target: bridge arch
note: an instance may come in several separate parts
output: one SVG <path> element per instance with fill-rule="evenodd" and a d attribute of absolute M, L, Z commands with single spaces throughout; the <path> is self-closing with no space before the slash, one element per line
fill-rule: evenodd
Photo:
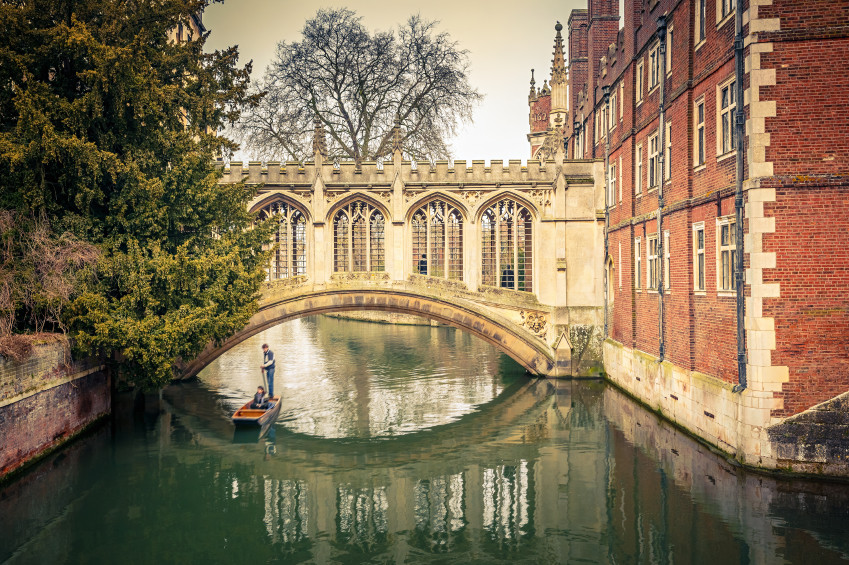
<path fill-rule="evenodd" d="M 356 290 L 318 289 L 277 297 L 270 295 L 263 299 L 259 310 L 243 329 L 219 345 L 209 344 L 201 354 L 183 369 L 183 378 L 193 377 L 219 356 L 246 339 L 264 330 L 284 322 L 311 315 L 356 310 L 383 311 L 417 315 L 444 323 L 468 332 L 490 343 L 509 356 L 532 374 L 549 375 L 555 370 L 555 361 L 550 347 L 541 339 L 528 330 L 474 304 L 455 300 L 447 300 L 438 296 L 427 296 L 415 291 L 389 288 L 364 287 Z"/>

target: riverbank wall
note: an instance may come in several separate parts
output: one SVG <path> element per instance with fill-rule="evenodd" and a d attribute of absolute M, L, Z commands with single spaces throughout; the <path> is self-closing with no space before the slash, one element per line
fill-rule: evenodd
<path fill-rule="evenodd" d="M 92 361 L 73 361 L 69 346 L 64 340 L 51 343 L 37 344 L 28 358 L 19 362 L 0 357 L 0 437 L 4 438 L 0 446 L 0 481 L 57 448 L 79 434 L 111 412 L 111 385 L 110 376 L 103 365 Z"/>
<path fill-rule="evenodd" d="M 849 480 L 849 392 L 790 417 L 775 416 L 783 406 L 782 398 L 775 397 L 771 379 L 764 372 L 751 374 L 747 388 L 737 391 L 732 383 L 695 371 L 685 369 L 641 351 L 609 339 L 604 342 L 604 359 L 607 379 L 650 409 L 705 442 L 723 452 L 731 459 L 750 469 L 808 476 Z"/>

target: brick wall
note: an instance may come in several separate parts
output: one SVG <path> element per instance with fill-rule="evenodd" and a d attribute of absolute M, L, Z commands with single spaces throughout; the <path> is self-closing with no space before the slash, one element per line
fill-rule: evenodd
<path fill-rule="evenodd" d="M 109 378 L 104 370 L 90 363 L 65 363 L 71 359 L 66 344 L 38 345 L 31 357 L 22 363 L 5 360 L 0 362 L 0 433 L 4 441 L 0 445 L 0 478 L 20 467 L 41 454 L 59 445 L 98 419 L 111 412 L 111 392 Z"/>
<path fill-rule="evenodd" d="M 784 408 L 773 412 L 774 416 L 787 417 L 849 390 L 849 187 L 844 180 L 835 179 L 831 186 L 815 182 L 789 182 L 776 189 L 776 202 L 766 204 L 767 214 L 775 217 L 775 234 L 764 239 L 764 251 L 776 252 L 776 268 L 764 271 L 764 283 L 779 283 L 780 298 L 764 301 L 764 315 L 775 317 L 776 347 L 773 353 L 773 365 L 789 366 L 789 380 L 776 395 L 784 400 Z"/>

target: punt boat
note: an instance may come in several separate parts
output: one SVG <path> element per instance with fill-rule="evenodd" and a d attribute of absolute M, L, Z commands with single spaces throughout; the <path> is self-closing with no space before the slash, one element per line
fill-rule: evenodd
<path fill-rule="evenodd" d="M 238 427 L 254 427 L 267 428 L 279 415 L 282 403 L 278 395 L 269 399 L 269 408 L 265 409 L 250 408 L 253 400 L 249 401 L 243 406 L 235 411 L 232 417 L 233 423 Z"/>

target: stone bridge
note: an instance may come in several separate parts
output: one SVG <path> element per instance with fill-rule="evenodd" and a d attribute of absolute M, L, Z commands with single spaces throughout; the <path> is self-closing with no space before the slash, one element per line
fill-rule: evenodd
<path fill-rule="evenodd" d="M 490 161 L 417 163 L 403 160 L 397 149 L 391 162 L 326 162 L 319 150 L 311 163 L 234 163 L 224 170 L 223 182 L 246 182 L 260 187 L 250 209 L 277 222 L 273 254 L 259 309 L 244 329 L 219 346 L 211 345 L 185 369 L 184 377 L 190 377 L 235 344 L 273 325 L 306 315 L 347 310 L 373 310 L 414 314 L 461 328 L 494 344 L 536 376 L 589 376 L 601 370 L 601 327 L 603 318 L 603 162 L 590 160 L 564 161 L 562 154 L 548 161 Z"/>

